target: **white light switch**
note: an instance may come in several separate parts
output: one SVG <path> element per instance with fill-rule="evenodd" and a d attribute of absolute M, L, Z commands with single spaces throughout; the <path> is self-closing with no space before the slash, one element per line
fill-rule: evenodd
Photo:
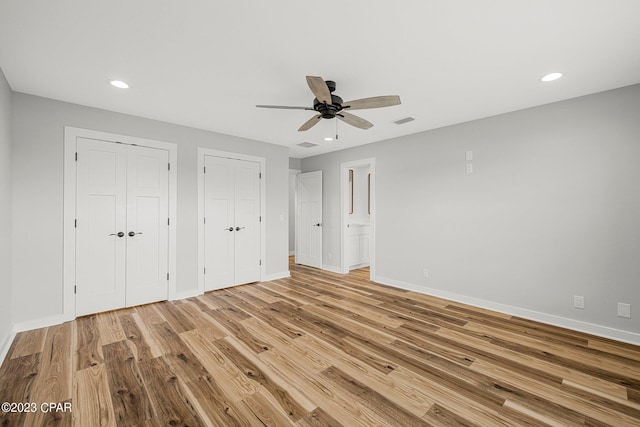
<path fill-rule="evenodd" d="M 473 159 L 473 151 L 466 151 L 465 154 L 465 160 L 468 161 L 472 161 Z"/>

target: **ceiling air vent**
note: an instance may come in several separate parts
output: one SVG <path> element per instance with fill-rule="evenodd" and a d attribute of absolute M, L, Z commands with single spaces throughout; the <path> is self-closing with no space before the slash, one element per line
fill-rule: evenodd
<path fill-rule="evenodd" d="M 296 145 L 303 147 L 308 148 L 314 147 L 320 145 L 315 143 L 309 142 L 303 142 Z"/>
<path fill-rule="evenodd" d="M 405 117 L 407 118 L 400 119 L 396 121 L 393 122 L 398 125 L 399 125 L 407 123 L 415 120 L 415 118 L 411 117 Z"/>

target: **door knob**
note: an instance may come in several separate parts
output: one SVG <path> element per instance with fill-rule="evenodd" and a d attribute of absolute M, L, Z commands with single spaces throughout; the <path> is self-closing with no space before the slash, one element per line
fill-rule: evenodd
<path fill-rule="evenodd" d="M 135 232 L 131 231 L 127 234 L 131 237 L 135 236 L 137 234 L 144 234 L 141 232 Z"/>
<path fill-rule="evenodd" d="M 124 232 L 119 232 L 117 233 L 112 233 L 108 235 L 112 236 L 116 236 L 120 237 L 120 238 L 124 236 Z"/>
<path fill-rule="evenodd" d="M 315 223 L 317 224 L 313 224 L 313 226 L 320 227 L 321 225 L 321 223 Z"/>
<path fill-rule="evenodd" d="M 241 231 L 239 230 L 246 228 L 244 227 L 236 227 L 235 230 L 237 231 Z"/>
<path fill-rule="evenodd" d="M 224 230 L 226 230 L 230 232 L 234 231 L 233 230 L 233 227 L 228 227 L 230 228 L 224 228 Z"/>

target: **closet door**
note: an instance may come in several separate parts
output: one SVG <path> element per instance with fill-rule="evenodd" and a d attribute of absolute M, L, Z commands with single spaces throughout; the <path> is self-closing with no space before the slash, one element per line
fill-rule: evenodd
<path fill-rule="evenodd" d="M 78 139 L 76 169 L 77 175 L 76 278 L 76 315 L 83 315 L 168 299 L 168 274 L 168 151 L 88 139 Z"/>
<path fill-rule="evenodd" d="M 205 156 L 205 222 L 204 226 L 205 234 L 205 290 L 212 290 L 230 286 L 234 284 L 235 268 L 234 264 L 235 254 L 235 226 L 234 213 L 235 209 L 234 194 L 234 165 L 233 160 L 210 156 Z"/>
<path fill-rule="evenodd" d="M 209 156 L 205 156 L 204 202 L 204 234 L 205 287 L 207 291 L 260 280 L 260 190 L 259 181 L 260 165 L 255 162 Z"/>
<path fill-rule="evenodd" d="M 126 232 L 127 246 L 126 269 L 126 306 L 132 306 L 168 299 L 168 206 L 168 151 L 136 146 L 128 146 L 127 172 L 127 223 Z"/>
<path fill-rule="evenodd" d="M 76 315 L 83 315 L 125 307 L 126 247 L 126 234 L 127 146 L 123 145 L 88 139 L 79 139 L 77 146 L 77 160 L 76 255 Z"/>

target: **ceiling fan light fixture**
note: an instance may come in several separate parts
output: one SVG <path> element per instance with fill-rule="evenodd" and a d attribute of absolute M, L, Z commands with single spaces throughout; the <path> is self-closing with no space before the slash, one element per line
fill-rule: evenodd
<path fill-rule="evenodd" d="M 550 82 L 558 79 L 562 77 L 563 75 L 562 73 L 558 72 L 554 72 L 547 74 L 540 79 L 543 82 Z"/>
<path fill-rule="evenodd" d="M 131 86 L 129 84 L 121 80 L 110 80 L 109 83 L 113 86 L 117 88 L 123 89 L 127 89 Z"/>

